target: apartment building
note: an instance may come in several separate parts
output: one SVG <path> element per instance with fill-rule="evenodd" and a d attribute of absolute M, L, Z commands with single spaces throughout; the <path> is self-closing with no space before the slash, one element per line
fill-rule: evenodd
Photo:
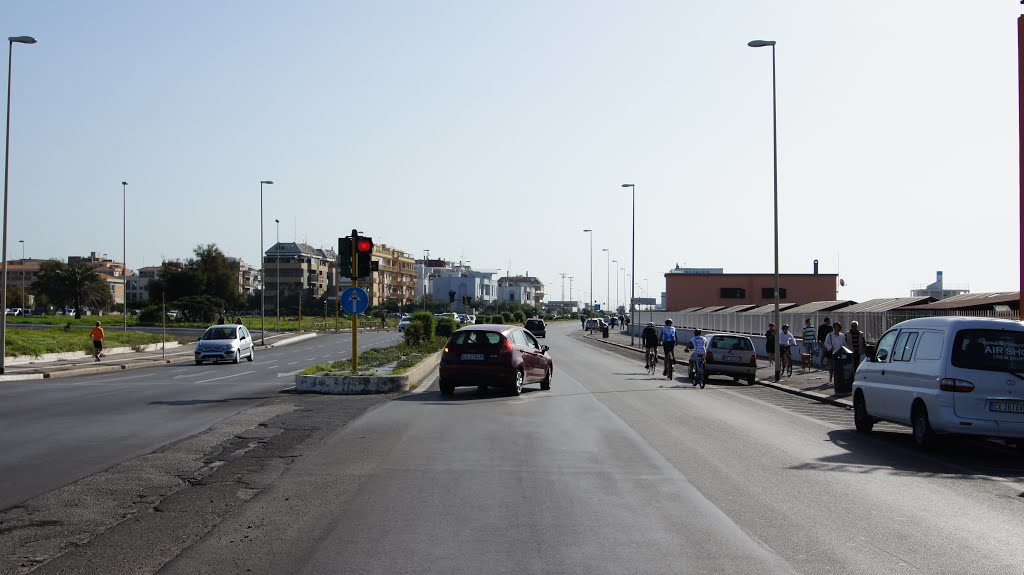
<path fill-rule="evenodd" d="M 282 242 L 274 245 L 266 251 L 264 259 L 264 275 L 265 297 L 267 309 L 276 309 L 278 305 L 278 294 L 283 301 L 302 292 L 309 293 L 315 298 L 320 298 L 327 294 L 330 299 L 336 298 L 336 269 L 337 255 L 335 251 L 330 249 L 316 248 L 304 243 L 290 242 Z"/>

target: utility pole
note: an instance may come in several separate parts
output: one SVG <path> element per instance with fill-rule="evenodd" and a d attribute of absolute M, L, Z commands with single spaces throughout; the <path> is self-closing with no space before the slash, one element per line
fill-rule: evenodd
<path fill-rule="evenodd" d="M 560 273 L 562 279 L 561 288 L 561 297 L 562 301 L 565 301 L 565 281 L 567 274 L 565 273 Z"/>

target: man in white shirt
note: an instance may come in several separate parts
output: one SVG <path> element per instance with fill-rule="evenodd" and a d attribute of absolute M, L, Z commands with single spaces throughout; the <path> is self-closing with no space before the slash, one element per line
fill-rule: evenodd
<path fill-rule="evenodd" d="M 833 323 L 833 331 L 828 334 L 824 341 L 824 348 L 826 353 L 831 357 L 846 345 L 846 336 L 841 332 L 842 324 L 837 321 Z M 835 365 L 835 361 L 829 361 L 829 382 L 831 383 L 833 380 Z"/>

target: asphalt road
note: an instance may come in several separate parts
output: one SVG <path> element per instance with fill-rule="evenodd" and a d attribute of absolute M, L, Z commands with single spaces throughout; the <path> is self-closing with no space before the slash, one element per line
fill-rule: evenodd
<path fill-rule="evenodd" d="M 1023 466 L 1011 450 L 976 442 L 955 442 L 932 454 L 915 451 L 905 430 L 887 425 L 868 437 L 855 433 L 849 411 L 757 386 L 749 387 L 714 380 L 704 391 L 692 387 L 681 377 L 673 382 L 647 375 L 638 357 L 575 339 L 574 324 L 555 324 L 548 333 L 556 368 L 552 391 L 530 390 L 517 399 L 461 387 L 453 398 L 443 398 L 435 387 L 380 405 L 338 431 L 290 465 L 281 477 L 162 569 L 162 573 L 670 573 L 907 573 L 1019 573 L 1024 562 Z"/>
<path fill-rule="evenodd" d="M 181 364 L 61 379 L 5 382 L 0 387 L 0 497 L 1 510 L 204 430 L 212 425 L 293 386 L 295 373 L 309 365 L 351 357 L 351 335 L 344 334 L 324 335 L 290 345 L 257 352 L 253 363 L 205 365 Z M 359 334 L 361 350 L 396 343 L 401 336 L 396 332 L 369 332 Z"/>

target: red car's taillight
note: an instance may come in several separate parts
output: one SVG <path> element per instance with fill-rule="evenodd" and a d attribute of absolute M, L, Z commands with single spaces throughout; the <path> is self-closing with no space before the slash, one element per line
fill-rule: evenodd
<path fill-rule="evenodd" d="M 751 366 L 756 366 L 757 364 L 757 358 L 756 353 L 752 353 L 751 356 L 750 362 L 749 362 Z"/>
<path fill-rule="evenodd" d="M 974 384 L 970 382 L 962 380 L 950 378 L 945 378 L 940 381 L 940 390 L 953 392 L 964 393 L 972 392 L 975 388 Z"/>
<path fill-rule="evenodd" d="M 710 350 L 707 350 L 705 356 L 705 361 L 708 362 L 712 362 L 714 361 L 713 354 Z"/>
<path fill-rule="evenodd" d="M 511 355 L 513 351 L 513 344 L 509 338 L 505 338 L 503 342 L 501 347 L 500 354 L 505 355 Z"/>

